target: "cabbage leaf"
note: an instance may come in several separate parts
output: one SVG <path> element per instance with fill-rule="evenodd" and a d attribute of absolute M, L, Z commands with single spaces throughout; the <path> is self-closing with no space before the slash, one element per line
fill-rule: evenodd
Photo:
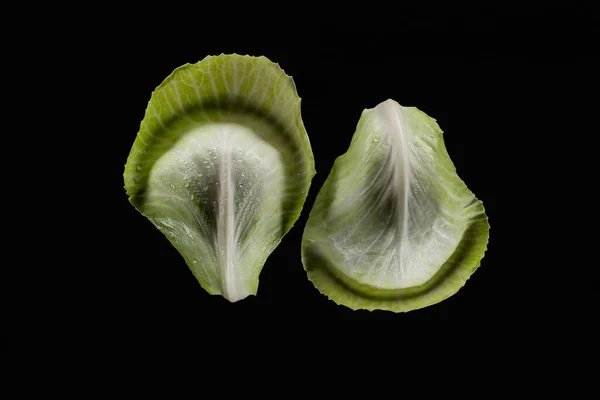
<path fill-rule="evenodd" d="M 459 177 L 445 147 L 442 131 L 434 119 L 414 107 L 403 107 L 391 99 L 363 111 L 347 153 L 338 158 L 317 197 L 304 230 L 302 244 L 302 261 L 308 276 L 318 290 L 335 302 L 353 309 L 384 310 L 400 312 L 426 307 L 441 301 L 457 292 L 479 266 L 487 247 L 490 226 L 482 204 Z"/>
<path fill-rule="evenodd" d="M 301 116 L 299 97 L 293 80 L 278 65 L 263 57 L 223 55 L 209 56 L 197 63 L 183 65 L 170 74 L 152 93 L 145 114 L 125 165 L 124 178 L 126 192 L 132 205 L 158 228 L 178 251 L 202 287 L 210 294 L 220 294 L 233 303 L 257 292 L 259 275 L 267 258 L 298 219 L 315 172 L 312 150 Z"/>

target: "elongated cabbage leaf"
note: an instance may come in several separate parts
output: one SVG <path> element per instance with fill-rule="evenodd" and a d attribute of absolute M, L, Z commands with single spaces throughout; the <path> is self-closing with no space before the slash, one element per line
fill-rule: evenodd
<path fill-rule="evenodd" d="M 220 294 L 232 302 L 256 294 L 260 272 L 266 260 L 299 217 L 315 170 L 311 146 L 301 118 L 300 101 L 293 80 L 276 64 L 264 57 L 234 55 L 208 56 L 199 63 L 180 66 L 158 86 L 152 94 L 144 117 L 127 161 L 124 174 L 125 188 L 131 203 L 159 229 L 179 252 L 203 288 L 211 294 Z"/>
<path fill-rule="evenodd" d="M 441 301 L 459 290 L 479 265 L 487 246 L 489 226 L 482 202 L 478 200 L 459 177 L 445 147 L 441 130 L 434 120 L 414 107 L 403 107 L 393 100 L 387 100 L 374 108 L 364 110 L 347 152 L 336 160 L 329 176 L 318 194 L 303 234 L 302 259 L 309 278 L 319 291 L 337 303 L 356 309 L 406 311 L 425 307 Z"/>

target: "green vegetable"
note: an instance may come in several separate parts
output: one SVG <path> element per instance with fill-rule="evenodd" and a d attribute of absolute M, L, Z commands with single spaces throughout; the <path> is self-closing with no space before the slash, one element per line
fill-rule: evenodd
<path fill-rule="evenodd" d="M 480 264 L 486 250 L 489 234 L 489 226 L 482 202 L 478 200 L 459 177 L 445 147 L 441 130 L 435 120 L 413 107 L 403 107 L 393 100 L 387 100 L 374 108 L 364 110 L 347 152 L 336 160 L 332 171 L 318 194 L 304 231 L 302 245 L 302 261 L 309 278 L 319 291 L 335 302 L 354 309 L 379 309 L 400 312 L 422 308 L 441 301 L 458 291 Z"/>
<path fill-rule="evenodd" d="M 222 55 L 207 57 L 200 62 L 179 67 L 152 93 L 145 115 L 125 166 L 124 178 L 126 191 L 133 206 L 159 229 L 179 252 L 203 288 L 211 294 L 219 294 L 233 302 L 257 293 L 260 272 L 267 258 L 298 219 L 315 172 L 312 150 L 301 116 L 299 98 L 293 80 L 276 64 L 263 57 Z"/>

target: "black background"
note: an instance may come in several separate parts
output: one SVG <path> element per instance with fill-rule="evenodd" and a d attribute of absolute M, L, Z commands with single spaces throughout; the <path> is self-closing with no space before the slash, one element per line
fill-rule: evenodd
<path fill-rule="evenodd" d="M 150 389 L 155 396 L 171 369 L 192 382 L 196 391 L 226 393 L 238 387 L 257 396 L 298 390 L 311 383 L 355 390 L 364 381 L 373 389 L 395 390 L 412 383 L 411 370 L 428 381 L 418 389 L 469 392 L 523 392 L 522 382 L 539 394 L 544 387 L 555 392 L 561 383 L 572 393 L 587 376 L 579 359 L 567 363 L 560 355 L 586 358 L 594 347 L 585 341 L 597 316 L 597 296 L 595 227 L 598 113 L 599 14 L 590 7 L 548 6 L 526 9 L 502 3 L 502 7 L 439 5 L 420 10 L 390 3 L 245 3 L 249 10 L 227 2 L 157 3 L 129 9 L 127 4 L 32 5 L 24 2 L 25 12 L 6 9 L 7 23 L 4 84 L 17 86 L 16 94 L 5 95 L 7 121 L 14 125 L 5 129 L 4 201 L 5 277 L 7 315 L 5 347 L 16 356 L 6 363 L 20 394 L 26 390 L 85 390 L 92 393 Z M 294 77 L 302 103 L 302 117 L 311 140 L 317 171 L 299 220 L 268 259 L 260 277 L 258 294 L 233 304 L 204 292 L 172 245 L 126 199 L 122 173 L 152 91 L 178 66 L 222 53 L 265 55 Z M 300 260 L 301 235 L 310 209 L 336 157 L 346 152 L 362 110 L 389 98 L 420 109 L 437 119 L 458 174 L 485 206 L 491 226 L 489 247 L 480 267 L 459 292 L 439 304 L 406 313 L 354 311 L 326 299 L 308 280 Z M 431 372 L 460 372 L 461 380 L 431 380 Z M 255 371 L 262 375 L 248 384 L 231 377 Z M 338 346 L 345 355 L 343 368 L 334 368 Z M 291 361 L 297 369 L 268 359 L 273 355 Z M 308 345 L 305 365 L 294 352 Z M 24 138 L 26 147 L 12 146 L 13 138 Z M 565 378 L 571 370 L 578 379 L 575 385 Z M 294 383 L 286 385 L 269 367 Z M 20 282 L 8 277 L 13 271 L 24 277 Z M 460 385 L 467 377 L 481 385 Z M 470 358 L 471 351 L 492 365 Z M 420 326 L 426 327 L 416 339 L 412 333 Z M 167 385 L 169 398 L 179 386 Z"/>
<path fill-rule="evenodd" d="M 580 95 L 597 83 L 593 78 L 599 62 L 590 37 L 599 31 L 589 10 L 571 8 L 567 18 L 563 9 L 546 9 L 528 13 L 488 11 L 475 15 L 460 12 L 404 13 L 392 23 L 302 22 L 302 28 L 290 22 L 259 29 L 248 25 L 204 25 L 169 35 L 155 32 L 159 23 L 138 24 L 137 29 L 124 30 L 117 40 L 101 41 L 104 71 L 110 78 L 114 116 L 108 117 L 110 150 L 104 161 L 110 165 L 109 184 L 114 189 L 112 217 L 119 226 L 111 241 L 110 263 L 105 268 L 112 303 L 118 311 L 114 315 L 124 326 L 148 329 L 170 326 L 175 330 L 197 323 L 224 322 L 255 323 L 261 319 L 275 321 L 299 320 L 318 323 L 339 320 L 386 320 L 400 324 L 417 320 L 498 321 L 508 324 L 544 318 L 552 300 L 532 294 L 531 284 L 545 266 L 539 265 L 531 247 L 542 231 L 535 216 L 522 209 L 522 197 L 536 201 L 536 195 L 547 189 L 534 158 L 543 156 L 567 113 L 585 106 Z M 127 200 L 122 181 L 123 168 L 152 91 L 177 67 L 222 53 L 265 55 L 293 77 L 302 101 L 302 117 L 312 144 L 317 172 L 299 220 L 268 259 L 261 274 L 258 294 L 233 304 L 218 296 L 210 296 L 202 289 L 174 248 Z M 335 159 L 346 151 L 363 108 L 371 108 L 390 97 L 404 106 L 416 106 L 437 120 L 459 175 L 485 206 L 491 226 L 489 247 L 481 266 L 459 292 L 439 304 L 407 313 L 353 311 L 330 301 L 309 283 L 299 257 L 302 231 L 313 202 Z"/>

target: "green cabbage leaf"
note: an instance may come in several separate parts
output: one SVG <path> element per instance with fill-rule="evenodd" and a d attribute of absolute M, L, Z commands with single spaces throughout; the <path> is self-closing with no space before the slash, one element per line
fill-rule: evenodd
<path fill-rule="evenodd" d="M 233 303 L 257 292 L 259 276 L 266 260 L 299 217 L 315 171 L 312 150 L 301 116 L 299 97 L 293 80 L 276 64 L 264 57 L 233 55 L 209 56 L 197 63 L 183 65 L 170 74 L 153 92 L 125 166 L 124 179 L 126 192 L 132 205 L 158 228 L 178 251 L 200 284 L 208 293 L 221 295 Z"/>
<path fill-rule="evenodd" d="M 487 247 L 490 227 L 483 205 L 460 179 L 445 147 L 442 131 L 434 119 L 414 107 L 403 107 L 391 99 L 363 112 L 347 152 L 338 158 L 317 197 L 304 230 L 302 244 L 302 261 L 309 278 L 319 291 L 335 302 L 353 309 L 384 310 L 400 312 L 423 308 L 441 301 L 457 292 L 479 266 Z"/>

